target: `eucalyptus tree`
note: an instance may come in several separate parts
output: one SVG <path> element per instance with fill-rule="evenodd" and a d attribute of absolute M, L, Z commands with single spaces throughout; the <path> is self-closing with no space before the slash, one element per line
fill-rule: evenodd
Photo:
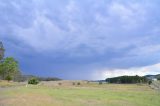
<path fill-rule="evenodd" d="M 18 62 L 12 57 L 9 57 L 5 58 L 1 64 L 0 68 L 1 66 L 1 74 L 2 78 L 8 80 L 8 81 L 13 79 L 13 78 L 19 71 Z"/>
<path fill-rule="evenodd" d="M 0 75 L 1 79 L 3 79 L 4 81 L 4 79 L 8 80 L 8 81 L 13 79 L 14 75 L 19 72 L 18 62 L 12 57 L 8 57 L 4 58 L 4 54 L 5 50 L 2 42 L 0 40 Z"/>

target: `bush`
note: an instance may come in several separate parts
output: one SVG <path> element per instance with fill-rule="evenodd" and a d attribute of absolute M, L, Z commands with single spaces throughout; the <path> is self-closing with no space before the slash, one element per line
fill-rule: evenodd
<path fill-rule="evenodd" d="M 62 83 L 58 83 L 58 85 L 62 85 Z"/>
<path fill-rule="evenodd" d="M 73 82 L 72 85 L 75 85 L 75 82 Z"/>
<path fill-rule="evenodd" d="M 149 86 L 152 82 L 151 79 L 150 81 L 148 81 Z"/>
<path fill-rule="evenodd" d="M 12 77 L 9 75 L 5 77 L 5 80 L 9 81 L 12 80 Z"/>
<path fill-rule="evenodd" d="M 37 78 L 32 78 L 28 81 L 28 85 L 29 84 L 37 85 L 39 82 Z"/>
<path fill-rule="evenodd" d="M 78 82 L 77 85 L 80 85 L 80 82 Z"/>

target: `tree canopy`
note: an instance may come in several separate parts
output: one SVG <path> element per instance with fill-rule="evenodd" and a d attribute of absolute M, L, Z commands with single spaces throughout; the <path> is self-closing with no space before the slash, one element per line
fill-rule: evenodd
<path fill-rule="evenodd" d="M 0 64 L 0 75 L 2 79 L 4 79 L 11 80 L 14 76 L 17 72 L 18 73 L 19 70 L 18 63 L 13 57 L 6 57 L 8 58 L 4 58 L 2 62 Z"/>

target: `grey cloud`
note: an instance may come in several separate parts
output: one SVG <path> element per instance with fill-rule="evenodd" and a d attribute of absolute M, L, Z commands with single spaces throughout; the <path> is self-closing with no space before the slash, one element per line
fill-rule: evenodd
<path fill-rule="evenodd" d="M 141 66 L 155 63 L 160 61 L 158 59 L 154 59 L 159 56 L 158 53 L 160 49 L 159 44 L 159 27 L 160 23 L 159 12 L 159 1 L 153 1 L 147 0 L 137 1 L 133 0 L 129 1 L 113 0 L 108 1 L 104 0 L 99 1 L 95 0 L 54 0 L 26 0 L 28 1 L 20 0 L 1 0 L 0 3 L 0 39 L 4 40 L 7 45 L 7 49 L 12 48 L 16 49 L 19 53 L 14 53 L 13 50 L 7 55 L 14 54 L 19 57 L 17 58 L 22 58 L 25 54 L 27 60 L 32 53 L 44 56 L 44 60 L 49 57 L 59 63 L 63 62 L 66 63 L 68 61 L 74 65 L 79 64 L 77 67 L 86 64 L 85 69 L 90 64 L 96 64 L 94 68 L 104 67 L 113 68 L 117 67 L 120 68 L 126 68 L 134 66 Z M 18 56 L 22 52 L 23 56 Z M 53 60 L 52 63 L 56 63 Z"/>

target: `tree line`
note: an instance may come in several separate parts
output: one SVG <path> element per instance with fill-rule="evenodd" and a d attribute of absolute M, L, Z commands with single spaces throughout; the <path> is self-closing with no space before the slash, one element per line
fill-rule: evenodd
<path fill-rule="evenodd" d="M 146 77 L 142 77 L 137 75 L 135 76 L 121 76 L 112 78 L 108 78 L 107 77 L 106 82 L 113 83 L 125 83 L 123 84 L 132 83 L 147 83 L 148 81 Z"/>

